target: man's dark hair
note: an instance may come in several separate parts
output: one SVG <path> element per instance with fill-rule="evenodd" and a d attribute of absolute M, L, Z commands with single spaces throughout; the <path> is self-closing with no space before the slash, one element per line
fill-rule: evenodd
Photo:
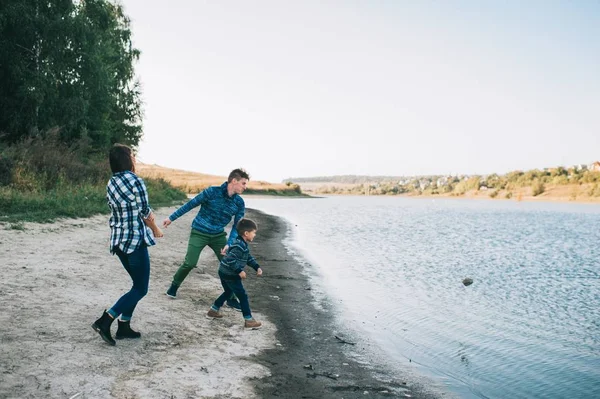
<path fill-rule="evenodd" d="M 125 145 L 116 143 L 112 146 L 109 152 L 109 161 L 112 173 L 116 173 L 126 171 L 133 171 L 134 167 L 132 159 L 132 149 Z"/>
<path fill-rule="evenodd" d="M 242 168 L 238 168 L 231 171 L 228 178 L 228 183 L 229 183 L 233 180 L 248 179 L 249 181 L 250 177 L 249 174 L 243 169 Z"/>
<path fill-rule="evenodd" d="M 257 230 L 257 224 L 253 221 L 249 219 L 244 218 L 239 221 L 236 228 L 238 232 L 239 236 L 243 237 L 244 233 L 244 232 L 248 232 Z"/>

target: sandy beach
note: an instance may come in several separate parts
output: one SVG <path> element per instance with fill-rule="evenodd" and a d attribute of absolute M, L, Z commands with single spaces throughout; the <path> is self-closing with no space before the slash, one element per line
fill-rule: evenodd
<path fill-rule="evenodd" d="M 51 224 L 26 223 L 16 226 L 0 225 L 0 271 L 4 282 L 0 290 L 0 398 L 320 398 L 399 397 L 426 398 L 447 397 L 408 369 L 399 375 L 378 362 L 377 349 L 358 340 L 336 322 L 334 306 L 325 299 L 316 297 L 309 280 L 311 266 L 290 255 L 282 244 L 289 227 L 280 219 L 250 209 L 246 215 L 259 223 L 259 234 L 250 248 L 266 273 L 260 279 L 250 272 L 245 284 L 249 294 L 254 316 L 264 324 L 260 330 L 244 330 L 241 313 L 226 309 L 224 319 L 212 320 L 205 317 L 208 307 L 221 291 L 215 258 L 208 247 L 202 254 L 198 268 L 191 273 L 179 291 L 178 300 L 169 299 L 164 293 L 185 254 L 191 222 L 196 212 L 190 212 L 168 228 L 156 246 L 151 248 L 151 278 L 149 294 L 139 303 L 131 325 L 143 334 L 140 340 L 119 340 L 116 347 L 107 346 L 90 327 L 91 323 L 123 293 L 129 289 L 130 280 L 117 258 L 109 254 L 107 217 L 61 220 Z M 174 208 L 161 208 L 156 211 L 158 221 L 171 213 Z"/>

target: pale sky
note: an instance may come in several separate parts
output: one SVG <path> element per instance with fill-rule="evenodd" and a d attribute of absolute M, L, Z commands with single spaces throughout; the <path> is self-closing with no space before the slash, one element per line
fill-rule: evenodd
<path fill-rule="evenodd" d="M 366 175 L 479 174 L 587 163 L 600 159 L 600 0 L 428 1 L 277 1 L 121 0 L 131 20 L 135 46 L 143 52 L 137 67 L 145 104 L 144 135 L 137 157 L 143 162 L 211 174 L 227 175 L 232 168 L 245 167 L 254 179 L 278 182 L 285 178 L 348 174 Z"/>

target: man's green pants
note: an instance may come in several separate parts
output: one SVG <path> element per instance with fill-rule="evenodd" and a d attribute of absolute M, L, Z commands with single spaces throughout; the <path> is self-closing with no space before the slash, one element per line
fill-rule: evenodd
<path fill-rule="evenodd" d="M 188 247 L 184 262 L 175 274 L 173 278 L 173 284 L 180 286 L 192 269 L 196 267 L 202 250 L 208 245 L 213 250 L 219 261 L 222 259 L 221 251 L 226 244 L 226 233 L 224 232 L 213 235 L 199 232 L 199 231 L 192 229 L 189 240 Z"/>

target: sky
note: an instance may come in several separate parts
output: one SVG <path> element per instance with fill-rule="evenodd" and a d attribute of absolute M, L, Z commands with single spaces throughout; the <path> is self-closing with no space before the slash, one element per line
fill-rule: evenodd
<path fill-rule="evenodd" d="M 144 136 L 138 148 L 138 159 L 144 163 L 224 176 L 236 167 L 244 167 L 254 180 L 277 182 L 287 178 L 354 174 L 371 175 L 488 174 L 600 161 L 600 0 L 415 1 L 284 1 L 120 0 L 131 21 L 134 45 L 142 53 L 135 70 L 142 85 L 144 108 Z"/>

